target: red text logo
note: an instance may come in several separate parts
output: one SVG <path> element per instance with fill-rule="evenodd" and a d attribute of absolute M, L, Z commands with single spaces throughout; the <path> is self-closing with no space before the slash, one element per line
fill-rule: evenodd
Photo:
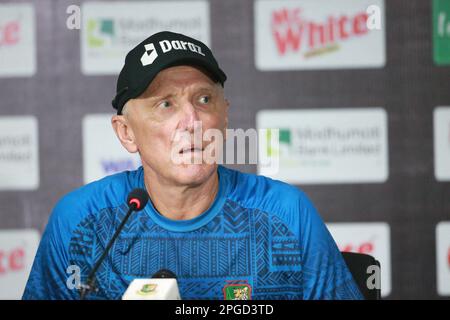
<path fill-rule="evenodd" d="M 25 250 L 22 248 L 16 248 L 8 251 L 0 249 L 0 275 L 4 275 L 5 273 L 10 272 L 18 271 L 23 269 L 25 265 L 24 256 L 25 258 Z"/>
<path fill-rule="evenodd" d="M 18 43 L 20 39 L 20 25 L 19 21 L 12 21 L 0 26 L 0 47 L 14 45 Z"/>
<path fill-rule="evenodd" d="M 450 247 L 448 248 L 447 257 L 447 265 L 450 270 Z"/>
<path fill-rule="evenodd" d="M 283 8 L 272 13 L 272 33 L 279 54 L 284 56 L 288 51 L 297 52 L 303 52 L 305 57 L 309 57 L 328 52 L 338 50 L 340 42 L 359 36 L 367 34 L 369 30 L 367 27 L 368 14 L 363 11 L 352 16 L 346 15 L 335 16 L 331 15 L 324 21 L 312 21 L 302 16 L 302 9 L 298 8 L 291 9 Z"/>
<path fill-rule="evenodd" d="M 375 246 L 373 242 L 368 241 L 358 244 L 347 244 L 341 247 L 340 246 L 340 251 L 345 252 L 351 252 L 367 254 L 372 254 Z"/>

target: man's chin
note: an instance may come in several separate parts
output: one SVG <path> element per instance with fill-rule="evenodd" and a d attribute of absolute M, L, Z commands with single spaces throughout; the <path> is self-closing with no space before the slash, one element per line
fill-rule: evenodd
<path fill-rule="evenodd" d="M 177 165 L 175 170 L 176 178 L 180 184 L 191 185 L 198 185 L 204 183 L 209 178 L 216 168 L 218 166 L 215 164 L 207 164 L 185 164 Z"/>

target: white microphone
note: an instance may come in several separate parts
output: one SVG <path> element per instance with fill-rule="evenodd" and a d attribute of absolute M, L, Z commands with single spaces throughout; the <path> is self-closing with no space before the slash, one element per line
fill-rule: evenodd
<path fill-rule="evenodd" d="M 122 300 L 181 300 L 177 282 L 175 274 L 168 270 L 163 269 L 155 273 L 151 279 L 135 279 L 132 281 L 122 297 Z"/>

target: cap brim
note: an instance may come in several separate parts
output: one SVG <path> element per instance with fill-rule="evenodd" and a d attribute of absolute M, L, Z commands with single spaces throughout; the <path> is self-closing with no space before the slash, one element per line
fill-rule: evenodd
<path fill-rule="evenodd" d="M 185 65 L 193 66 L 197 66 L 206 71 L 205 74 L 215 82 L 219 82 L 223 85 L 226 79 L 225 73 L 219 68 L 217 68 L 208 63 L 206 63 L 204 59 L 201 59 L 193 57 L 188 57 L 190 58 L 179 59 L 175 61 L 170 61 L 166 63 L 161 65 L 156 72 L 149 73 L 135 89 L 131 92 L 127 94 L 128 99 L 124 101 L 120 108 L 118 108 L 117 114 L 121 114 L 123 108 L 126 102 L 130 99 L 136 98 L 140 96 L 148 87 L 157 75 L 161 71 L 171 67 Z"/>

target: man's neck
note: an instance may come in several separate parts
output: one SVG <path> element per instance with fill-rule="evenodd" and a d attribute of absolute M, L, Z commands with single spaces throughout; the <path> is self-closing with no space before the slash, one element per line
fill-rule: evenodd
<path fill-rule="evenodd" d="M 214 201 L 219 187 L 219 183 L 217 170 L 203 183 L 197 186 L 179 186 L 171 184 L 159 177 L 150 170 L 144 169 L 144 177 L 145 185 L 151 200 L 156 210 L 162 215 L 172 220 L 186 220 L 195 218 L 207 210 Z"/>

